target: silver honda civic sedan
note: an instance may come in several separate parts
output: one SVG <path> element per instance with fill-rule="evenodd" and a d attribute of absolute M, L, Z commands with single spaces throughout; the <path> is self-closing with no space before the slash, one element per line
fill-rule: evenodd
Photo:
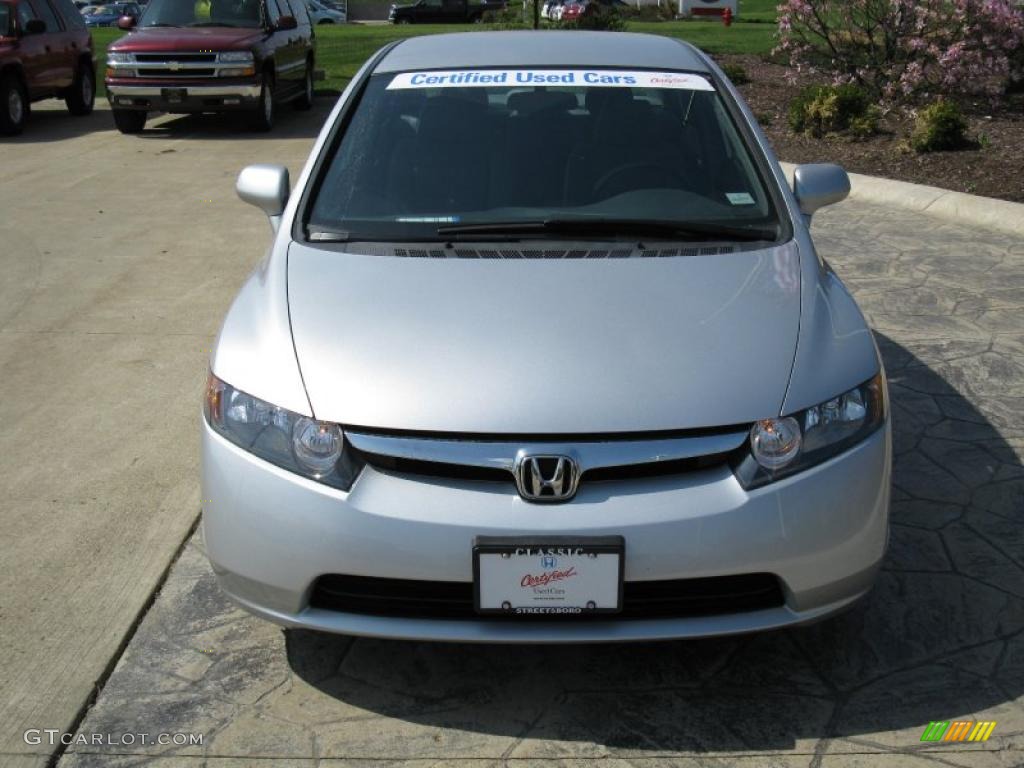
<path fill-rule="evenodd" d="M 835 165 L 800 166 L 790 187 L 753 116 L 719 68 L 701 51 L 671 38 L 631 34 L 545 31 L 468 33 L 411 38 L 382 48 L 354 77 L 327 121 L 293 190 L 285 168 L 261 164 L 241 171 L 237 192 L 267 213 L 275 233 L 272 245 L 229 309 L 211 358 L 201 433 L 206 550 L 223 590 L 248 611 L 284 625 L 357 635 L 452 641 L 535 642 L 648 640 L 757 631 L 816 620 L 845 609 L 870 589 L 886 550 L 892 449 L 885 377 L 873 336 L 845 286 L 814 249 L 809 230 L 814 211 L 849 194 L 848 176 Z"/>

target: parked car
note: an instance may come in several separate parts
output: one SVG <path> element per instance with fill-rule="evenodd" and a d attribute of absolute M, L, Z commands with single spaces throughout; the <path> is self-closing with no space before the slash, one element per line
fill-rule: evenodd
<path fill-rule="evenodd" d="M 313 24 L 319 25 L 326 24 L 342 24 L 347 22 L 347 13 L 328 6 L 315 0 L 306 0 L 306 5 L 308 13 Z"/>
<path fill-rule="evenodd" d="M 585 0 L 567 0 L 559 9 L 557 16 L 557 21 L 570 21 L 578 19 L 582 14 L 585 4 Z"/>
<path fill-rule="evenodd" d="M 114 27 L 122 17 L 130 17 L 137 20 L 141 15 L 142 9 L 137 3 L 119 3 L 93 6 L 89 14 L 82 14 L 87 27 Z"/>
<path fill-rule="evenodd" d="M 505 2 L 486 2 L 478 3 L 465 0 L 419 0 L 415 3 L 406 5 L 392 5 L 389 12 L 389 21 L 393 24 L 434 23 L 480 23 L 483 19 L 483 14 L 488 11 L 501 11 L 505 6 Z"/>
<path fill-rule="evenodd" d="M 70 0 L 0 0 L 0 134 L 11 135 L 22 132 L 30 111 L 30 103 L 54 97 L 63 99 L 72 115 L 88 115 L 93 109 L 95 90 L 95 70 L 92 39 L 81 16 Z"/>
<path fill-rule="evenodd" d="M 563 8 L 566 0 L 547 0 L 542 7 L 542 15 L 546 18 L 553 21 L 559 20 Z"/>
<path fill-rule="evenodd" d="M 133 19 L 122 19 L 121 26 L 132 31 L 108 47 L 105 84 L 115 123 L 122 133 L 135 133 L 143 130 L 149 112 L 189 113 L 242 111 L 249 114 L 254 129 L 271 130 L 276 106 L 290 101 L 300 110 L 312 107 L 315 53 L 313 28 L 303 0 L 213 0 L 207 4 L 190 0 L 151 0 L 137 27 Z"/>
<path fill-rule="evenodd" d="M 799 624 L 841 612 L 867 593 L 880 569 L 888 538 L 892 444 L 885 375 L 872 333 L 847 288 L 815 251 L 809 222 L 815 211 L 848 195 L 850 179 L 838 165 L 800 165 L 791 189 L 763 133 L 713 59 L 685 42 L 659 35 L 513 31 L 409 37 L 372 56 L 327 121 L 293 190 L 285 166 L 251 165 L 237 177 L 238 194 L 267 213 L 274 232 L 272 246 L 234 300 L 212 351 L 200 432 L 205 547 L 222 589 L 247 610 L 290 627 L 421 640 L 501 642 L 598 642 L 730 634 Z"/>

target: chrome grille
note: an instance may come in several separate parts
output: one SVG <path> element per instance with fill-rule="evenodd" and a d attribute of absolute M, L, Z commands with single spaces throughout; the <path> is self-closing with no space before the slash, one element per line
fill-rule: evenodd
<path fill-rule="evenodd" d="M 453 478 L 512 482 L 517 457 L 520 453 L 537 454 L 559 454 L 573 457 L 578 465 L 582 481 L 617 480 L 691 472 L 724 464 L 732 453 L 744 443 L 748 434 L 747 427 L 735 426 L 721 429 L 693 430 L 669 436 L 662 434 L 624 437 L 615 435 L 564 437 L 524 436 L 520 439 L 489 436 L 405 436 L 346 430 L 346 439 L 367 463 L 380 469 L 404 473 Z"/>

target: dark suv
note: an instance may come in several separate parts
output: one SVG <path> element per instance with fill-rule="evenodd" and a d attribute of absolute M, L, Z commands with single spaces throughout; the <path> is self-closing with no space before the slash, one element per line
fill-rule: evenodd
<path fill-rule="evenodd" d="M 309 109 L 313 102 L 314 56 L 314 33 L 303 0 L 150 0 L 137 27 L 134 19 L 123 16 L 118 25 L 134 31 L 108 47 L 105 83 L 116 126 L 124 133 L 141 132 L 150 111 L 177 113 L 240 111 L 249 113 L 253 126 L 261 131 L 272 128 L 275 105 L 292 101 L 299 109 Z"/>
<path fill-rule="evenodd" d="M 0 133 L 10 135 L 21 133 L 28 116 L 30 103 L 52 97 L 63 98 L 72 114 L 85 115 L 92 111 L 95 91 L 95 77 L 92 40 L 79 12 L 70 0 L 0 0 Z"/>

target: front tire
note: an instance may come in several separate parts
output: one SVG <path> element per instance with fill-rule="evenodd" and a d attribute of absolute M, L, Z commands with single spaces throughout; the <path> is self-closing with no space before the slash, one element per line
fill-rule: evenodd
<path fill-rule="evenodd" d="M 7 135 L 16 135 L 22 133 L 29 111 L 29 103 L 26 90 L 19 77 L 11 72 L 0 78 L 0 134 Z"/>
<path fill-rule="evenodd" d="M 65 97 L 65 102 L 71 114 L 82 116 L 90 114 L 93 110 L 95 97 L 95 76 L 92 66 L 83 62 L 79 66 L 76 72 L 74 80 L 70 89 Z"/>
<path fill-rule="evenodd" d="M 263 78 L 263 82 L 260 93 L 259 102 L 257 109 L 253 116 L 252 123 L 253 130 L 259 132 L 268 132 L 273 129 L 274 115 L 273 92 L 273 79 L 269 74 L 265 74 Z"/>
<path fill-rule="evenodd" d="M 293 102 L 295 109 L 302 111 L 307 111 L 313 107 L 314 103 L 313 68 L 313 61 L 308 61 L 305 73 L 304 88 L 303 94 Z"/>
<path fill-rule="evenodd" d="M 146 111 L 126 110 L 113 109 L 112 112 L 117 129 L 124 134 L 136 134 L 141 132 L 144 128 L 148 115 Z"/>

